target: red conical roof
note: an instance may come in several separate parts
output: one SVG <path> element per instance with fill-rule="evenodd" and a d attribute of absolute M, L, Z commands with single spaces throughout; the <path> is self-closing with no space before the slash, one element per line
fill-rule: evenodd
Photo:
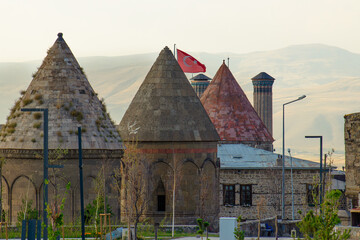
<path fill-rule="evenodd" d="M 211 83 L 201 97 L 201 101 L 210 118 L 215 126 L 222 141 L 256 142 L 273 142 L 274 140 L 264 124 L 250 103 L 245 94 L 239 85 L 227 66 L 226 66 L 224 62 L 217 72 Z"/>

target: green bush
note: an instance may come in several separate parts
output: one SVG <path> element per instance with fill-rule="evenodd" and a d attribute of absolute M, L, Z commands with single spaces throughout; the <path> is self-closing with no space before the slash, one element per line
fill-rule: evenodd
<path fill-rule="evenodd" d="M 97 199 L 93 200 L 93 202 L 88 204 L 85 209 L 84 218 L 86 226 L 87 225 L 93 224 L 95 220 L 98 225 L 100 221 L 99 214 L 103 214 L 104 212 L 104 200 L 102 196 Z M 106 204 L 107 213 L 110 213 L 112 217 L 113 215 L 111 208 L 109 204 Z M 97 202 L 99 199 L 99 204 L 97 204 Z M 97 215 L 96 217 L 96 213 L 97 211 Z"/>
<path fill-rule="evenodd" d="M 22 199 L 22 203 L 20 211 L 17 214 L 17 225 L 18 227 L 21 226 L 22 222 L 22 220 L 38 219 L 38 211 L 34 208 L 32 207 L 33 201 L 31 200 L 26 201 L 26 199 Z"/>

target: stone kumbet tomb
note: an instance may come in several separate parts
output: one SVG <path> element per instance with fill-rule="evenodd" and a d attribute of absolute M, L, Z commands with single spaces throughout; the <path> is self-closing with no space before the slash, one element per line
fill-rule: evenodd
<path fill-rule="evenodd" d="M 245 94 L 232 74 L 227 66 L 223 63 L 217 72 L 210 84 L 202 95 L 201 101 L 211 120 L 215 126 L 218 133 L 223 143 L 240 143 L 270 151 L 272 151 L 272 143 L 274 140 L 266 127 L 247 98 Z"/>
<path fill-rule="evenodd" d="M 24 198 L 32 201 L 32 207 L 42 211 L 43 205 L 42 185 L 43 181 L 43 163 L 42 159 L 43 145 L 43 115 L 39 112 L 21 112 L 20 108 L 48 108 L 49 124 L 49 160 L 53 159 L 55 149 L 65 149 L 69 152 L 63 156 L 63 169 L 49 170 L 50 181 L 49 188 L 49 201 L 54 196 L 51 175 L 52 171 L 56 171 L 62 186 L 71 181 L 70 194 L 67 198 L 65 210 L 66 220 L 74 219 L 80 208 L 78 185 L 78 139 L 77 130 L 78 126 L 82 126 L 82 141 L 84 165 L 85 205 L 94 200 L 96 196 L 93 178 L 97 177 L 100 168 L 104 164 L 108 167 L 105 171 L 108 176 L 112 173 L 114 167 L 118 166 L 122 153 L 122 144 L 121 139 L 106 110 L 105 104 L 100 100 L 88 81 L 86 76 L 63 38 L 63 33 L 59 33 L 54 45 L 49 49 L 46 56 L 37 72 L 35 73 L 29 86 L 12 108 L 6 123 L 1 130 L 0 154 L 5 157 L 6 162 L 3 169 L 3 206 L 10 221 L 14 223 L 17 219 L 17 214 Z M 113 212 L 117 212 L 117 200 L 109 197 Z"/>
<path fill-rule="evenodd" d="M 120 133 L 125 143 L 130 143 L 132 139 L 136 139 L 140 151 L 150 166 L 148 174 L 149 193 L 150 199 L 146 216 L 154 219 L 154 221 L 160 222 L 164 217 L 172 212 L 172 193 L 173 179 L 168 177 L 173 173 L 174 165 L 181 166 L 179 170 L 181 176 L 181 180 L 176 192 L 176 216 L 175 224 L 194 224 L 197 217 L 201 216 L 213 223 L 217 221 L 219 208 L 218 204 L 218 188 L 219 166 L 217 159 L 217 143 L 219 137 L 214 126 L 205 111 L 200 101 L 177 62 L 169 48 L 165 47 L 160 53 L 128 108 L 119 126 Z"/>

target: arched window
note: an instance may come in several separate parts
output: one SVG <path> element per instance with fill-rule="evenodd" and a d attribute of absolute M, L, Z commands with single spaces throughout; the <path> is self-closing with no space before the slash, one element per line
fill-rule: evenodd
<path fill-rule="evenodd" d="M 157 198 L 157 211 L 165 211 L 166 209 L 166 199 L 165 188 L 163 183 L 160 179 L 156 190 Z"/>

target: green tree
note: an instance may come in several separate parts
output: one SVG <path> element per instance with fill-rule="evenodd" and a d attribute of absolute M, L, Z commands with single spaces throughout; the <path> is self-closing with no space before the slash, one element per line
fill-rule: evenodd
<path fill-rule="evenodd" d="M 301 221 L 297 225 L 306 240 L 314 239 L 321 240 L 345 240 L 350 238 L 350 230 L 340 231 L 335 231 L 334 226 L 340 223 L 340 220 L 337 213 L 338 213 L 339 199 L 343 193 L 338 190 L 333 190 L 326 193 L 323 203 L 319 207 L 320 212 L 311 210 L 304 215 Z M 314 196 L 315 206 L 318 206 L 317 196 Z M 298 212 L 302 215 L 301 211 Z"/>
<path fill-rule="evenodd" d="M 243 230 L 241 230 L 241 225 L 240 227 L 241 219 L 242 219 L 240 215 L 237 219 L 237 226 L 234 231 L 234 235 L 237 240 L 244 240 L 245 238 L 245 234 Z"/>
<path fill-rule="evenodd" d="M 61 200 L 60 205 L 57 204 L 59 203 L 54 202 L 51 204 L 47 204 L 46 208 L 48 217 L 50 220 L 50 222 L 48 226 L 48 234 L 49 240 L 56 240 L 60 234 L 61 227 L 63 226 L 64 222 L 63 210 L 65 205 L 66 198 L 69 192 L 70 186 L 70 182 L 66 185 L 66 189 Z M 45 182 L 46 185 L 49 182 Z"/>
<path fill-rule="evenodd" d="M 126 143 L 124 153 L 122 160 L 121 167 L 115 171 L 114 180 L 115 178 L 115 186 L 121 194 L 119 196 L 119 202 L 128 226 L 129 239 L 138 239 L 137 232 L 137 228 L 140 221 L 147 209 L 147 206 L 150 199 L 147 191 L 148 187 L 147 183 L 149 178 L 148 173 L 149 166 L 138 150 L 137 146 L 137 142 L 133 140 L 133 141 Z M 134 225 L 134 235 L 131 234 L 131 225 Z M 121 182 L 118 180 L 121 179 Z"/>

